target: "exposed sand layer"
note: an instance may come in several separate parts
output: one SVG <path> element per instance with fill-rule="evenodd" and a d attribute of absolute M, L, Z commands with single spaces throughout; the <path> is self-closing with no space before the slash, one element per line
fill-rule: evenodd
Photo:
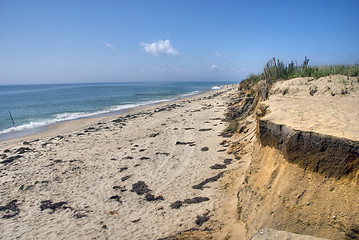
<path fill-rule="evenodd" d="M 227 88 L 190 98 L 137 109 L 126 115 L 70 122 L 59 128 L 51 129 L 47 133 L 9 141 L 0 142 L 0 177 L 1 181 L 0 198 L 0 238 L 5 239 L 25 238 L 48 239 L 153 239 L 169 236 L 192 228 L 205 229 L 213 219 L 217 210 L 226 203 L 225 195 L 227 190 L 221 185 L 222 178 L 228 178 L 226 170 L 242 168 L 243 161 L 236 160 L 226 153 L 228 145 L 223 144 L 223 137 L 219 136 L 225 125 L 222 121 L 226 108 L 225 103 L 233 93 L 233 89 Z M 237 239 L 243 239 L 245 235 L 244 227 L 237 224 L 236 233 Z"/>
<path fill-rule="evenodd" d="M 262 120 L 269 120 L 277 124 L 282 124 L 297 130 L 303 130 L 355 140 L 359 141 L 359 83 L 358 78 L 353 77 L 349 78 L 346 76 L 336 75 L 334 76 L 324 77 L 317 80 L 310 78 L 297 78 L 290 80 L 275 83 L 271 90 L 269 99 L 264 102 L 269 108 L 270 113 L 265 116 Z"/>
<path fill-rule="evenodd" d="M 253 236 L 261 226 L 278 230 L 330 239 L 359 239 L 359 204 L 358 200 L 359 190 L 359 144 L 358 140 L 359 124 L 357 120 L 359 115 L 359 84 L 357 78 L 348 78 L 344 76 L 332 76 L 315 80 L 311 78 L 298 78 L 274 84 L 269 99 L 259 104 L 256 113 L 259 118 L 257 132 L 258 141 L 254 144 L 250 166 L 246 175 L 245 179 L 238 192 L 239 207 L 238 208 L 240 219 L 246 223 L 247 237 Z M 267 237 L 263 234 L 256 234 L 256 239 L 275 239 L 274 236 Z"/>

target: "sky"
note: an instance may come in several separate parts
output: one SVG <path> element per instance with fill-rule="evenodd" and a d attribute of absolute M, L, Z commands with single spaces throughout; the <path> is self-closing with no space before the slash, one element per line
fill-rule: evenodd
<path fill-rule="evenodd" d="M 266 1 L 250 0 L 221 1 L 205 0 L 131 0 L 127 1 L 93 0 L 0 0 L 0 84 L 28 84 L 143 81 L 239 81 L 247 77 L 251 73 L 260 73 L 268 60 L 275 57 L 288 64 L 292 60 L 302 62 L 306 56 L 310 59 L 309 65 L 348 64 L 359 63 L 359 0 L 337 0 Z"/>

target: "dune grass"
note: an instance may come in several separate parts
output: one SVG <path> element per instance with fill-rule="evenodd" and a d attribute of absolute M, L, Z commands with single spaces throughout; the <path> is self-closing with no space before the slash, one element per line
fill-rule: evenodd
<path fill-rule="evenodd" d="M 268 83 L 273 83 L 279 80 L 285 80 L 294 78 L 299 77 L 312 77 L 317 79 L 321 77 L 338 74 L 341 75 L 345 75 L 349 77 L 359 77 L 359 64 L 345 65 L 329 65 L 313 66 L 309 66 L 309 58 L 305 57 L 304 62 L 300 65 L 292 61 L 288 64 L 284 64 L 283 62 L 278 59 L 274 58 L 268 61 L 263 70 L 262 74 L 250 74 L 250 76 L 241 82 L 242 84 L 252 86 L 256 84 L 262 79 L 267 79 Z"/>

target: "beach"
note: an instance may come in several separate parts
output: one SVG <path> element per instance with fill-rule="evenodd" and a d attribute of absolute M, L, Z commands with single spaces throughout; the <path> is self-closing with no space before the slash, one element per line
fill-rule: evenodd
<path fill-rule="evenodd" d="M 191 229 L 204 229 L 211 224 L 221 225 L 219 218 L 225 217 L 218 214 L 231 197 L 225 198 L 226 194 L 237 197 L 221 184 L 222 178 L 227 178 L 226 173 L 229 169 L 242 168 L 245 163 L 226 153 L 228 145 L 221 133 L 227 125 L 223 120 L 228 102 L 235 92 L 233 87 L 227 86 L 222 89 L 191 97 L 163 103 L 157 105 L 135 108 L 123 115 L 77 120 L 53 125 L 46 131 L 35 135 L 0 142 L 1 164 L 1 201 L 0 238 L 6 239 L 25 238 L 54 239 L 157 239 L 173 235 Z M 244 225 L 236 229 L 237 234 L 245 236 Z M 225 218 L 235 218 L 235 212 Z"/>

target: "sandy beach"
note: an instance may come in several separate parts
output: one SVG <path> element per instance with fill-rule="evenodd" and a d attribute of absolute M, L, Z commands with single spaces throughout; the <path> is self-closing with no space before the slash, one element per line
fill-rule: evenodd
<path fill-rule="evenodd" d="M 25 238 L 48 239 L 157 239 L 173 235 L 179 232 L 194 228 L 205 229 L 207 225 L 218 221 L 219 215 L 214 213 L 223 206 L 226 194 L 232 194 L 220 184 L 222 177 L 226 177 L 226 171 L 235 168 L 241 168 L 244 162 L 235 159 L 226 152 L 228 145 L 220 134 L 227 125 L 223 120 L 227 102 L 236 90 L 226 87 L 224 89 L 213 91 L 193 97 L 135 109 L 124 115 L 73 121 L 52 126 L 46 131 L 36 135 L 0 142 L 1 166 L 1 201 L 0 238 L 5 239 Z M 237 233 L 245 235 L 244 226 L 237 226 Z M 235 212 L 226 218 L 235 217 Z"/>

